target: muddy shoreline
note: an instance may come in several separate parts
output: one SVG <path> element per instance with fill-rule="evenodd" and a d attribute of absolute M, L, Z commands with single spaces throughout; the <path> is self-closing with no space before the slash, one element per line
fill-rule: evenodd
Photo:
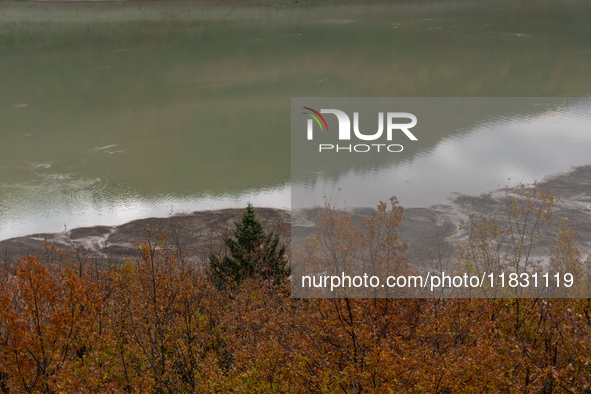
<path fill-rule="evenodd" d="M 167 229 L 169 242 L 179 244 L 187 255 L 205 258 L 210 252 L 220 251 L 223 246 L 221 241 L 222 235 L 230 232 L 234 222 L 240 219 L 242 209 L 222 209 L 196 212 L 164 218 L 148 218 L 137 220 L 118 226 L 99 226 L 78 228 L 57 233 L 34 234 L 0 241 L 0 260 L 13 260 L 29 254 L 42 253 L 45 240 L 72 256 L 78 246 L 89 255 L 106 261 L 120 262 L 137 256 L 138 244 L 146 239 L 146 229 Z M 408 254 L 412 259 L 417 259 L 427 250 L 438 243 L 450 246 L 465 235 L 458 230 L 459 223 L 471 214 L 478 216 L 490 214 L 503 217 L 505 189 L 498 189 L 475 196 L 457 194 L 450 197 L 447 202 L 429 207 L 405 209 L 403 220 L 398 229 L 400 239 L 410 244 Z M 564 217 L 579 233 L 578 246 L 591 250 L 591 165 L 578 167 L 567 173 L 555 174 L 540 182 L 540 188 L 549 190 L 551 194 L 561 197 L 555 211 L 555 223 Z M 293 211 L 271 208 L 255 208 L 265 227 L 278 231 L 285 237 L 291 236 L 292 244 L 299 245 L 314 232 L 315 209 Z M 352 221 L 358 223 L 376 211 L 371 208 L 352 208 Z M 542 245 L 542 252 L 550 246 Z"/>

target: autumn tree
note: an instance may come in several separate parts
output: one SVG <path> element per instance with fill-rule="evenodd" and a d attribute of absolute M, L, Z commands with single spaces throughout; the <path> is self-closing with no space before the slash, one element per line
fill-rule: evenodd
<path fill-rule="evenodd" d="M 381 286 L 377 288 L 356 287 L 340 283 L 335 293 L 325 286 L 302 288 L 302 276 L 317 277 L 329 275 L 341 276 L 346 275 L 350 277 L 357 275 L 379 276 L 383 279 L 391 275 L 397 275 L 413 272 L 405 255 L 408 245 L 399 239 L 397 229 L 402 219 L 404 210 L 398 203 L 396 198 L 392 197 L 388 203 L 380 202 L 376 211 L 358 224 L 353 223 L 351 213 L 346 210 L 341 210 L 327 204 L 318 212 L 315 222 L 315 232 L 295 254 L 294 275 L 294 289 L 296 296 L 359 297 L 377 296 L 381 297 L 395 295 L 402 296 L 405 290 L 399 289 L 391 289 Z"/>
<path fill-rule="evenodd" d="M 39 256 L 29 256 L 16 261 L 16 273 L 8 277 L 0 286 L 0 387 L 6 392 L 41 392 L 46 393 L 76 391 L 83 387 L 90 387 L 100 382 L 93 356 L 99 349 L 96 342 L 98 336 L 97 327 L 103 299 L 96 282 L 61 263 L 65 255 L 47 244 L 44 264 Z"/>
<path fill-rule="evenodd" d="M 467 272 L 478 276 L 504 274 L 507 280 L 512 276 L 518 280 L 519 285 L 509 287 L 508 282 L 503 286 L 497 281 L 497 286 L 490 286 L 490 281 L 475 291 L 464 294 L 464 296 L 495 297 L 521 297 L 576 296 L 583 295 L 582 290 L 589 288 L 589 265 L 583 262 L 583 255 L 576 245 L 578 234 L 565 220 L 560 221 L 558 226 L 554 225 L 558 198 L 546 190 L 541 190 L 537 182 L 531 185 L 521 184 L 514 188 L 507 189 L 503 198 L 504 206 L 500 213 L 483 215 L 470 215 L 467 220 L 461 222 L 460 227 L 466 234 L 465 241 L 457 244 L 456 269 L 460 272 Z M 572 275 L 574 287 L 557 286 L 557 281 L 548 279 L 558 273 L 564 281 L 564 274 Z M 545 273 L 548 280 L 541 281 Z M 520 285 L 530 282 L 530 286 Z"/>

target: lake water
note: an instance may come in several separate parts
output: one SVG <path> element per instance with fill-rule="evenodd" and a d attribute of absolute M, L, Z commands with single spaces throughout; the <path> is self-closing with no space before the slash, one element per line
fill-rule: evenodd
<path fill-rule="evenodd" d="M 510 97 L 484 98 L 474 97 L 400 98 L 295 98 L 292 102 L 292 209 L 313 207 L 327 202 L 338 206 L 357 207 L 375 206 L 378 201 L 386 201 L 392 196 L 396 196 L 404 207 L 429 207 L 461 194 L 479 195 L 492 189 L 543 180 L 548 177 L 571 171 L 576 166 L 591 164 L 591 98 Z M 335 116 L 329 113 L 324 115 L 328 130 L 312 127 L 312 141 L 307 135 L 306 121 L 311 118 L 300 109 L 309 107 L 320 109 L 336 108 L 353 118 L 352 114 L 357 112 L 358 128 L 364 135 L 373 135 L 378 129 L 377 114 L 395 111 L 413 114 L 418 122 L 409 131 L 416 140 L 412 141 L 399 130 L 392 130 L 390 141 L 385 134 L 373 141 L 359 140 L 351 130 L 351 140 L 339 140 L 341 128 Z M 572 189 L 580 185 L 572 184 Z"/>
<path fill-rule="evenodd" d="M 520 116 L 476 122 L 427 137 L 428 144 L 410 160 L 395 161 L 367 171 L 354 170 L 337 174 L 333 185 L 344 185 L 361 175 L 377 185 L 393 181 L 403 206 L 422 206 L 438 202 L 453 192 L 476 193 L 496 187 L 508 177 L 528 182 L 576 165 L 591 164 L 591 106 L 585 98 L 591 94 L 591 4 L 585 2 L 470 1 L 370 3 L 302 1 L 237 5 L 229 3 L 0 3 L 0 239 L 33 233 L 55 231 L 98 224 L 114 225 L 138 218 L 205 209 L 244 206 L 248 200 L 259 206 L 290 208 L 290 98 L 295 97 L 580 97 L 535 118 L 545 124 L 552 115 L 574 126 L 571 134 L 561 135 Z M 352 199 L 354 205 L 373 206 L 375 197 L 368 192 Z M 497 144 L 506 140 L 514 153 L 522 149 L 532 153 L 518 157 Z M 308 180 L 311 193 L 319 193 L 318 177 Z M 539 155 L 527 147 L 534 138 Z M 522 130 L 528 137 L 517 137 L 510 130 Z"/>

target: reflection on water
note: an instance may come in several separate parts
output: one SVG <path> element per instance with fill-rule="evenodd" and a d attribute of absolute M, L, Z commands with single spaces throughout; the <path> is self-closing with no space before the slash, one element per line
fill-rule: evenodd
<path fill-rule="evenodd" d="M 416 207 L 429 206 L 443 201 L 454 193 L 479 194 L 489 190 L 519 182 L 530 183 L 555 173 L 571 171 L 572 167 L 591 164 L 591 100 L 583 99 L 573 105 L 543 111 L 539 114 L 500 116 L 475 125 L 462 134 L 441 139 L 433 148 L 419 151 L 412 159 L 401 161 L 375 171 L 352 170 L 336 179 L 328 179 L 321 174 L 315 182 L 293 184 L 292 207 L 322 204 L 325 199 L 352 207 L 373 207 L 380 200 L 385 201 L 395 194 L 403 207 Z"/>
<path fill-rule="evenodd" d="M 113 224 L 140 217 L 216 207 L 244 205 L 248 199 L 261 205 L 289 207 L 290 151 L 290 97 L 519 96 L 585 96 L 591 94 L 590 9 L 589 2 L 453 1 L 437 2 L 330 2 L 301 1 L 251 5 L 189 3 L 131 3 L 53 4 L 0 2 L 0 239 L 33 232 L 58 231 L 80 225 Z M 442 162 L 435 171 L 456 171 L 456 161 L 478 160 L 479 155 L 451 156 L 454 141 L 468 141 L 476 129 L 431 136 L 429 147 L 411 163 L 396 163 L 396 174 L 411 173 L 430 160 Z M 417 187 L 414 205 L 440 198 L 453 188 L 440 189 L 441 177 L 431 177 L 429 187 Z M 565 163 L 529 163 L 533 175 L 557 171 L 579 162 Z M 499 153 L 480 152 L 482 163 L 493 162 Z M 375 178 L 390 176 L 392 166 L 381 167 Z M 456 178 L 469 176 L 459 171 Z"/>
<path fill-rule="evenodd" d="M 248 200 L 256 206 L 289 208 L 290 194 L 290 186 L 246 191 L 242 193 L 198 196 L 160 195 L 143 195 L 128 189 L 111 187 L 99 179 L 77 179 L 67 177 L 45 177 L 35 182 L 15 185 L 1 185 L 0 189 L 3 199 L 0 207 L 3 211 L 0 240 L 16 236 L 46 232 L 58 232 L 63 230 L 92 225 L 118 225 L 132 220 L 150 217 L 166 217 L 171 214 L 204 210 L 231 208 L 243 208 Z"/>

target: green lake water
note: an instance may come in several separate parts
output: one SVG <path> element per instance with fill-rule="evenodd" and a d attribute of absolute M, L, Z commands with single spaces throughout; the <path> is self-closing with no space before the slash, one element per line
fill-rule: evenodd
<path fill-rule="evenodd" d="M 588 97 L 591 93 L 591 3 L 584 1 L 496 1 L 286 2 L 251 4 L 219 3 L 28 3 L 0 2 L 0 238 L 100 224 L 118 224 L 137 218 L 204 209 L 243 206 L 247 203 L 284 208 L 290 208 L 290 97 Z M 377 182 L 391 177 L 400 183 L 409 174 L 449 165 L 451 178 L 462 177 L 462 183 L 449 183 L 443 175 L 437 175 L 437 186 L 427 191 L 401 190 L 406 205 L 434 203 L 473 179 L 483 179 L 482 174 L 454 173 L 453 168 L 469 168 L 475 160 L 494 164 L 498 150 L 475 150 L 456 166 L 441 151 L 456 146 L 479 146 L 479 129 L 466 125 L 424 137 L 421 150 L 405 163 L 393 161 L 374 171 Z M 524 179 L 591 163 L 586 147 L 591 145 L 591 126 L 586 133 L 589 102 L 574 100 L 568 117 L 581 120 L 569 144 L 557 148 L 551 132 L 543 142 L 560 158 L 550 162 L 533 157 L 524 163 L 510 163 Z M 474 183 L 481 187 L 495 187 L 497 180 L 493 175 L 488 183 Z M 337 173 L 332 178 L 346 182 L 348 172 Z M 510 173 L 502 161 L 499 176 Z M 375 205 L 359 197 L 358 205 Z M 413 200 L 413 193 L 421 193 L 421 199 Z"/>

